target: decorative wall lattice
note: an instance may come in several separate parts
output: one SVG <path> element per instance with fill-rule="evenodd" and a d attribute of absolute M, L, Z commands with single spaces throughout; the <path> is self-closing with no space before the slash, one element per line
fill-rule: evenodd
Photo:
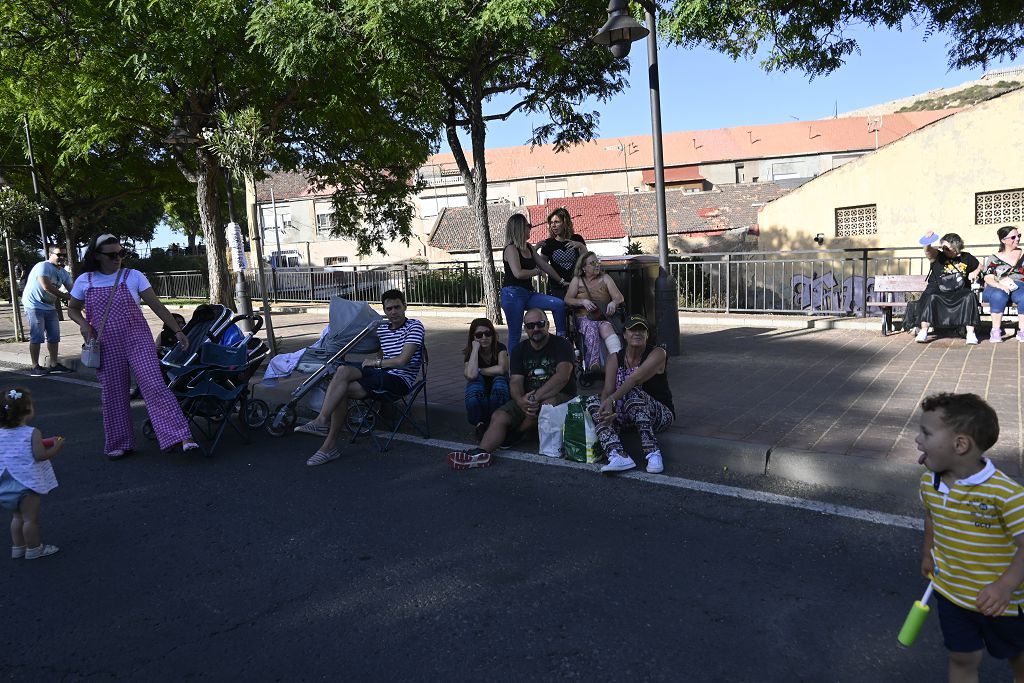
<path fill-rule="evenodd" d="M 844 237 L 877 234 L 877 204 L 839 208 L 835 210 L 836 237 Z"/>
<path fill-rule="evenodd" d="M 976 224 L 980 225 L 1014 223 L 1024 222 L 1024 188 L 991 192 L 976 193 Z"/>

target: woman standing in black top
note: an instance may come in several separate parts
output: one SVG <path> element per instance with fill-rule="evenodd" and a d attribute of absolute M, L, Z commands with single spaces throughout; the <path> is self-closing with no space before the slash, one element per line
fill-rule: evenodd
<path fill-rule="evenodd" d="M 927 342 L 929 327 L 966 327 L 966 344 L 975 345 L 979 343 L 975 330 L 980 318 L 977 304 L 971 286 L 981 269 L 981 264 L 972 254 L 963 251 L 963 240 L 957 233 L 948 233 L 941 238 L 939 250 L 929 245 L 925 247 L 925 254 L 931 263 L 927 285 L 920 299 L 920 329 L 915 341 L 922 343 Z"/>
<path fill-rule="evenodd" d="M 510 355 L 521 339 L 523 318 L 527 309 L 539 308 L 551 311 L 555 321 L 557 334 L 565 337 L 565 303 L 563 299 L 534 292 L 532 278 L 543 272 L 556 279 L 559 275 L 546 261 L 539 258 L 535 247 L 528 242 L 531 225 L 526 216 L 516 213 L 509 218 L 506 225 L 506 245 L 503 251 L 504 274 L 500 300 L 509 333 L 507 347 Z"/>
<path fill-rule="evenodd" d="M 608 458 L 608 464 L 600 469 L 604 473 L 625 471 L 637 467 L 632 458 L 625 453 L 619 435 L 622 428 L 635 426 L 639 434 L 647 462 L 646 472 L 657 473 L 663 472 L 663 458 L 655 434 L 668 428 L 674 420 L 674 409 L 671 392 L 667 380 L 667 354 L 664 347 L 649 345 L 649 325 L 643 316 L 632 316 L 627 320 L 625 334 L 626 348 L 608 357 L 605 372 L 605 382 L 600 397 L 591 396 L 586 399 L 586 408 L 595 421 L 597 435 Z"/>
<path fill-rule="evenodd" d="M 573 232 L 572 221 L 568 211 L 563 207 L 559 207 L 550 213 L 547 219 L 550 237 L 538 243 L 537 248 L 540 258 L 553 268 L 558 277 L 549 277 L 547 291 L 550 295 L 564 299 L 570 282 L 575 273 L 577 263 L 586 250 L 585 240 L 579 235 Z"/>

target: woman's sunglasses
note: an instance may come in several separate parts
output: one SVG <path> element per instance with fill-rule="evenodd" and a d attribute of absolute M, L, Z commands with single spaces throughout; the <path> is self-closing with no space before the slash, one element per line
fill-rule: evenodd
<path fill-rule="evenodd" d="M 473 334 L 476 339 L 488 338 L 492 337 L 492 333 L 489 331 L 480 331 Z"/>
<path fill-rule="evenodd" d="M 1016 235 L 1009 235 L 1005 238 L 1003 239 L 1013 240 L 1017 240 L 1021 239 L 1019 234 L 1014 234 Z"/>
<path fill-rule="evenodd" d="M 123 249 L 116 252 L 107 252 L 101 251 L 97 253 L 111 259 L 121 258 L 125 258 L 129 256 L 130 252 Z"/>

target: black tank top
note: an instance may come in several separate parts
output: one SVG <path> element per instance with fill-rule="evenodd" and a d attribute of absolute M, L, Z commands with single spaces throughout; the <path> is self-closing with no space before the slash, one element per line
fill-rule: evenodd
<path fill-rule="evenodd" d="M 515 277 L 507 260 L 503 254 L 504 274 L 502 287 L 521 287 L 533 292 L 533 281 L 532 277 L 521 279 Z M 529 257 L 524 257 L 517 247 L 516 251 L 519 257 L 519 264 L 520 270 L 533 269 L 537 267 L 534 259 L 532 249 Z"/>
<path fill-rule="evenodd" d="M 654 375 L 641 385 L 642 389 L 653 398 L 667 407 L 675 416 L 675 411 L 673 403 L 671 391 L 667 379 L 667 362 L 664 372 L 660 373 Z M 619 367 L 625 368 L 625 356 L 626 350 L 623 349 L 617 352 Z M 650 345 L 644 352 L 638 365 L 641 365 L 648 357 L 651 352 L 655 347 Z"/>

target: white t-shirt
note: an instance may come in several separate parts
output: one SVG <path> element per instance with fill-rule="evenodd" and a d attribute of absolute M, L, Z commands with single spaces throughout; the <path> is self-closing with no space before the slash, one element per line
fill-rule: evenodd
<path fill-rule="evenodd" d="M 120 280 L 124 282 L 137 303 L 140 301 L 140 292 L 151 288 L 151 284 L 142 272 L 132 269 L 123 269 Z M 84 273 L 75 280 L 70 295 L 76 299 L 85 301 L 87 292 L 90 286 L 89 281 L 90 273 Z M 113 287 L 117 273 L 106 275 L 98 271 L 91 272 L 93 287 Z"/>

